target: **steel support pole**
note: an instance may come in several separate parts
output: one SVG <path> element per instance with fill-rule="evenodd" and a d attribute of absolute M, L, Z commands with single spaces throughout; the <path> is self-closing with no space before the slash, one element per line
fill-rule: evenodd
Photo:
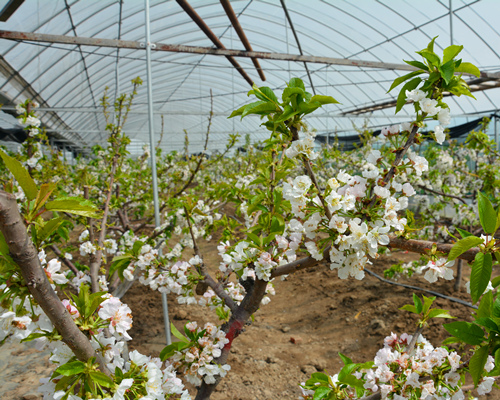
<path fill-rule="evenodd" d="M 498 128 L 498 118 L 496 114 L 495 113 L 494 120 L 494 137 L 497 149 L 498 151 L 499 145 Z"/>
<path fill-rule="evenodd" d="M 152 185 L 154 205 L 155 226 L 157 227 L 161 226 L 160 217 L 157 176 L 155 146 L 154 123 L 152 84 L 151 57 L 150 23 L 149 6 L 149 0 L 145 0 L 145 9 L 146 45 L 145 43 L 146 53 L 147 79 L 148 109 L 149 130 L 150 136 L 150 152 L 152 175 Z M 162 304 L 166 337 L 167 346 L 171 344 L 171 339 L 167 298 L 166 293 L 162 293 Z"/>

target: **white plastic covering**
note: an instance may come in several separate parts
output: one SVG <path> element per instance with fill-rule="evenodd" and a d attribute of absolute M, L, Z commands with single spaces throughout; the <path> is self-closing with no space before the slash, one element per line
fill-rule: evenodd
<path fill-rule="evenodd" d="M 498 29 L 500 1 L 492 0 L 287 0 L 286 5 L 305 55 L 310 55 L 385 62 L 401 64 L 403 59 L 420 59 L 413 51 L 426 47 L 431 38 L 438 35 L 437 48 L 442 49 L 451 43 L 450 20 L 451 16 L 453 43 L 466 46 L 461 56 L 486 72 L 500 72 L 500 35 Z M 107 85 L 112 98 L 116 92 L 128 92 L 131 88 L 130 80 L 137 76 L 145 77 L 145 51 L 0 40 L 0 51 L 3 57 L 67 124 L 65 137 L 79 137 L 89 146 L 103 141 L 105 124 L 100 105 L 100 100 Z M 169 150 L 182 148 L 185 128 L 190 135 L 191 151 L 200 151 L 210 108 L 210 88 L 213 92 L 214 113 L 209 150 L 222 149 L 230 132 L 250 133 L 253 140 L 265 138 L 267 134 L 256 117 L 228 120 L 227 116 L 235 109 L 249 101 L 246 94 L 250 86 L 223 56 L 153 52 L 152 62 L 156 133 L 160 132 L 160 114 L 164 114 L 165 132 L 162 147 Z M 73 36 L 118 39 L 121 21 L 121 40 L 144 41 L 144 3 L 140 0 L 123 0 L 120 17 L 120 0 L 26 0 L 6 23 L 0 22 L 0 29 Z M 308 63 L 316 93 L 333 96 L 343 104 L 326 106 L 308 119 L 309 126 L 321 133 L 353 134 L 353 126 L 380 126 L 408 120 L 413 107 L 407 106 L 395 117 L 394 107 L 354 116 L 342 116 L 342 112 L 361 106 L 376 104 L 394 98 L 398 91 L 386 93 L 393 79 L 407 72 L 349 66 L 327 65 Z M 254 50 L 259 51 L 300 54 L 297 45 L 279 0 L 233 0 L 231 4 Z M 174 0 L 156 0 L 151 2 L 151 34 L 153 42 L 211 47 L 212 43 Z M 310 85 L 303 63 L 281 61 L 259 60 L 267 79 L 263 83 L 249 58 L 237 58 L 238 62 L 256 83 L 280 90 L 291 76 L 301 77 L 311 92 Z M 228 49 L 244 49 L 226 14 L 218 0 L 189 0 L 191 5 Z M 455 117 L 451 125 L 494 112 L 500 103 L 500 89 L 496 88 L 474 93 L 478 101 L 465 98 L 448 101 Z M 135 141 L 137 152 L 148 141 L 146 87 L 142 86 L 125 129 Z M 16 102 L 24 99 L 11 77 L 0 75 L 0 92 Z"/>

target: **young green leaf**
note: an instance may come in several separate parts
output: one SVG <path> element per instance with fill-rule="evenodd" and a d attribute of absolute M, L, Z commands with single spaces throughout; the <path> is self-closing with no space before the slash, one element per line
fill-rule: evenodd
<path fill-rule="evenodd" d="M 48 202 L 45 206 L 46 210 L 51 211 L 55 211 L 66 212 L 72 214 L 79 215 L 92 218 L 100 218 L 100 213 L 96 206 L 91 202 L 82 198 L 74 197 L 64 197 Z"/>
<path fill-rule="evenodd" d="M 447 63 L 449 61 L 454 59 L 463 49 L 463 45 L 460 46 L 456 45 L 451 45 L 449 46 L 443 50 L 443 63 Z"/>
<path fill-rule="evenodd" d="M 406 63 L 419 69 L 426 71 L 428 71 L 428 66 L 423 63 L 419 61 L 409 60 L 411 61 L 402 60 Z"/>
<path fill-rule="evenodd" d="M 471 269 L 470 283 L 470 287 L 471 295 L 473 303 L 476 303 L 484 292 L 490 280 L 492 271 L 492 257 L 490 253 L 477 253 Z"/>
<path fill-rule="evenodd" d="M 463 238 L 471 236 L 473 236 L 472 233 L 470 233 L 460 228 L 456 227 L 455 228 L 459 233 L 462 237 Z"/>
<path fill-rule="evenodd" d="M 101 372 L 97 371 L 90 371 L 89 374 L 90 377 L 94 382 L 103 387 L 109 388 L 113 387 L 114 384 L 112 380 L 108 376 Z"/>
<path fill-rule="evenodd" d="M 397 104 L 396 108 L 395 113 L 398 113 L 406 103 L 406 91 L 410 91 L 414 89 L 421 83 L 422 79 L 420 78 L 414 78 L 414 79 L 406 83 L 401 90 L 398 96 L 397 100 Z"/>
<path fill-rule="evenodd" d="M 466 62 L 462 62 L 459 66 L 455 67 L 455 72 L 458 72 L 470 74 L 475 76 L 479 78 L 481 74 L 479 69 L 474 65 L 472 63 Z"/>
<path fill-rule="evenodd" d="M 450 315 L 448 310 L 440 309 L 431 309 L 428 315 L 428 319 L 435 318 L 445 318 L 451 319 L 456 318 Z"/>
<path fill-rule="evenodd" d="M 24 192 L 28 200 L 32 200 L 36 198 L 38 193 L 37 187 L 33 179 L 30 175 L 28 171 L 20 162 L 13 158 L 7 155 L 4 151 L 0 149 L 0 156 L 8 170 L 12 173 Z"/>
<path fill-rule="evenodd" d="M 313 400 L 320 400 L 327 399 L 327 398 L 332 391 L 333 389 L 329 387 L 323 386 L 319 386 L 315 391 L 314 395 L 313 396 Z"/>
<path fill-rule="evenodd" d="M 459 339 L 468 344 L 474 345 L 478 345 L 482 343 L 484 339 L 484 332 L 478 325 L 471 323 L 463 321 L 458 321 L 442 325 L 453 336 Z"/>
<path fill-rule="evenodd" d="M 493 294 L 490 290 L 489 292 L 485 293 L 481 299 L 476 315 L 477 315 L 477 318 L 483 318 L 490 317 L 492 314 L 493 298 Z"/>
<path fill-rule="evenodd" d="M 413 294 L 413 299 L 417 312 L 420 313 L 422 312 L 423 306 L 421 301 L 419 297 L 414 293 Z"/>
<path fill-rule="evenodd" d="M 56 372 L 62 375 L 66 376 L 75 375 L 81 373 L 85 370 L 85 364 L 81 361 L 73 361 L 62 365 L 56 369 L 55 373 Z"/>
<path fill-rule="evenodd" d="M 469 364 L 469 372 L 472 377 L 475 386 L 476 388 L 482 376 L 483 372 L 489 353 L 489 346 L 485 345 L 478 349 L 471 358 Z"/>
<path fill-rule="evenodd" d="M 478 200 L 478 207 L 481 226 L 482 226 L 486 234 L 491 234 L 495 232 L 497 218 L 497 214 L 494 209 L 490 201 L 483 193 L 479 192 L 477 200 Z"/>
<path fill-rule="evenodd" d="M 188 343 L 190 343 L 190 341 L 183 335 L 179 332 L 173 323 L 171 323 L 171 331 L 173 335 L 181 341 Z"/>
<path fill-rule="evenodd" d="M 315 102 L 319 102 L 322 105 L 328 104 L 332 104 L 339 103 L 337 100 L 330 96 L 318 95 L 316 95 L 312 97 L 310 101 L 311 103 Z"/>
<path fill-rule="evenodd" d="M 390 88 L 387 92 L 388 93 L 393 89 L 405 81 L 410 79 L 418 75 L 425 73 L 427 71 L 421 70 L 417 70 L 419 71 L 413 71 L 403 76 L 396 78 L 392 84 Z"/>
<path fill-rule="evenodd" d="M 462 254 L 468 250 L 479 245 L 479 244 L 484 243 L 482 239 L 475 236 L 469 236 L 460 240 L 454 244 L 448 256 L 448 260 L 454 260 Z"/>

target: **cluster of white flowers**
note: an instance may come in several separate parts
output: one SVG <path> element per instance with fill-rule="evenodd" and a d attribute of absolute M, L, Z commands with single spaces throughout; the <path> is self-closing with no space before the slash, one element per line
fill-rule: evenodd
<path fill-rule="evenodd" d="M 421 334 L 417 339 L 414 351 L 410 354 L 406 353 L 406 348 L 412 339 L 412 335 L 402 334 L 399 338 L 396 334 L 392 333 L 384 339 L 384 347 L 378 351 L 375 357 L 373 366 L 369 369 L 362 369 L 353 373 L 356 378 L 364 382 L 364 388 L 369 391 L 364 396 L 380 391 L 382 400 L 389 399 L 397 400 L 420 399 L 464 400 L 465 396 L 461 388 L 462 384 L 461 377 L 457 371 L 460 366 L 461 357 L 455 352 L 443 347 L 434 348 Z M 354 389 L 345 385 L 341 388 L 339 383 L 338 374 L 331 377 L 331 388 L 337 391 L 342 391 L 346 398 L 358 399 L 359 397 Z M 493 377 L 484 377 L 477 388 L 479 396 L 490 392 L 494 381 Z M 312 399 L 316 390 L 302 388 L 302 399 Z M 493 357 L 488 356 L 485 369 L 488 373 L 495 367 Z"/>
<path fill-rule="evenodd" d="M 121 302 L 119 298 L 107 294 L 108 298 L 101 303 L 98 312 L 99 317 L 104 320 L 109 320 L 109 330 L 111 334 L 116 334 L 119 338 L 122 337 L 128 340 L 132 339 L 127 332 L 132 326 L 132 318 L 131 309 L 125 304 Z"/>
<path fill-rule="evenodd" d="M 408 207 L 408 196 L 412 196 L 416 192 L 408 182 L 401 184 L 395 181 L 382 187 L 379 183 L 383 167 L 381 151 L 373 149 L 366 157 L 366 167 L 360 176 L 352 176 L 343 170 L 339 171 L 335 178 L 330 178 L 327 183 L 325 202 L 332 216 L 329 221 L 316 212 L 306 216 L 306 210 L 308 206 L 317 206 L 320 202 L 317 196 L 313 198 L 310 194 L 312 185 L 311 179 L 307 176 L 298 176 L 292 181 L 283 183 L 283 196 L 291 203 L 292 211 L 297 218 L 290 221 L 289 227 L 292 232 L 303 234 L 307 239 L 315 239 L 319 227 L 328 228 L 334 243 L 330 251 L 331 269 L 338 269 L 339 277 L 343 279 L 351 276 L 361 280 L 364 276 L 364 265 L 369 263 L 367 256 L 377 257 L 378 247 L 389 243 L 388 233 L 392 229 L 398 231 L 403 230 L 407 222 L 405 218 L 399 218 L 398 211 L 403 210 Z M 378 200 L 381 212 L 370 221 L 351 216 L 357 212 L 359 204 L 370 196 L 370 187 Z M 323 255 L 318 249 L 314 241 L 304 243 L 311 256 L 318 260 L 322 259 Z"/>
<path fill-rule="evenodd" d="M 211 362 L 220 356 L 223 348 L 230 341 L 226 337 L 225 333 L 212 323 L 206 323 L 203 328 L 198 327 L 196 322 L 191 322 L 186 325 L 187 330 L 198 336 L 201 332 L 205 333 L 200 337 L 192 345 L 181 351 L 177 351 L 169 360 L 177 371 L 183 371 L 186 377 L 187 381 L 196 386 L 201 385 L 202 380 L 209 384 L 215 383 L 217 375 L 224 377 L 230 369 L 230 365 L 219 365 Z"/>
<path fill-rule="evenodd" d="M 439 278 L 443 278 L 447 280 L 453 280 L 453 270 L 451 267 L 455 264 L 455 260 L 448 261 L 444 257 L 436 261 L 430 261 L 423 267 L 419 270 L 422 271 L 427 270 L 424 277 L 428 282 L 432 283 L 436 282 Z"/>
<path fill-rule="evenodd" d="M 315 139 L 315 133 L 307 131 L 305 131 L 305 138 L 293 141 L 290 147 L 285 152 L 288 158 L 294 158 L 300 154 L 305 155 L 308 159 L 313 160 L 317 158 L 319 154 L 314 151 Z"/>
<path fill-rule="evenodd" d="M 430 98 L 426 97 L 426 93 L 418 89 L 415 89 L 411 91 L 406 91 L 406 97 L 411 100 L 420 105 L 420 109 L 430 117 L 433 117 L 437 115 L 438 120 L 440 124 L 434 128 L 434 133 L 435 139 L 438 144 L 442 144 L 446 138 L 446 135 L 444 133 L 444 127 L 450 124 L 451 119 L 450 114 L 450 108 L 443 108 L 438 105 L 438 101 Z"/>
<path fill-rule="evenodd" d="M 32 168 L 35 168 L 40 171 L 42 167 L 39 163 L 40 159 L 42 159 L 43 155 L 41 143 L 34 143 L 33 146 L 34 151 L 32 155 L 27 161 L 27 165 Z"/>

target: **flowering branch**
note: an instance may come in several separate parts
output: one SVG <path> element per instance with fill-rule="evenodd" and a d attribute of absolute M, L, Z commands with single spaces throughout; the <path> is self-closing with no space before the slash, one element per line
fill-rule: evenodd
<path fill-rule="evenodd" d="M 79 360 L 84 361 L 96 356 L 95 352 L 86 336 L 81 332 L 74 322 L 73 319 L 52 288 L 38 258 L 38 253 L 29 237 L 21 216 L 18 210 L 16 198 L 11 194 L 0 190 L 0 229 L 9 247 L 10 255 L 19 267 L 22 275 L 31 294 L 49 318 L 61 336 L 63 341 L 69 346 Z"/>

